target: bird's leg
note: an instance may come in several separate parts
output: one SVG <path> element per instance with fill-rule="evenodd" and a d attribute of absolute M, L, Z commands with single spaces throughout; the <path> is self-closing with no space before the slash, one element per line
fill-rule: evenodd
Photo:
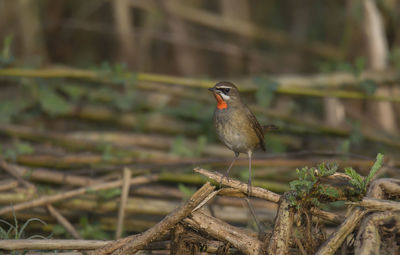
<path fill-rule="evenodd" d="M 248 184 L 248 188 L 247 193 L 248 191 L 248 197 L 252 196 L 251 195 L 252 188 L 251 185 L 251 163 L 252 151 L 250 150 L 248 151 L 249 165 L 249 171 Z"/>
<path fill-rule="evenodd" d="M 222 181 L 223 179 L 228 177 L 230 171 L 234 163 L 239 156 L 239 152 L 234 152 L 235 155 L 228 168 L 224 175 L 222 176 L 220 181 L 219 185 L 221 188 Z"/>

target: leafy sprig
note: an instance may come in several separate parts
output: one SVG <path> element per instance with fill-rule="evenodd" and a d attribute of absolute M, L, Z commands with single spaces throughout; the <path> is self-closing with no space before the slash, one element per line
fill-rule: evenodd
<path fill-rule="evenodd" d="M 320 207 L 321 205 L 319 198 L 326 197 L 333 197 L 335 198 L 339 196 L 338 192 L 335 189 L 321 185 L 320 180 L 322 178 L 333 174 L 337 171 L 338 167 L 335 165 L 329 165 L 322 163 L 315 168 L 304 167 L 300 169 L 295 169 L 299 179 L 290 182 L 290 187 L 293 192 L 289 198 L 291 202 L 292 206 L 296 206 L 298 209 L 302 206 L 311 206 L 309 205 Z"/>
<path fill-rule="evenodd" d="M 377 154 L 376 160 L 369 173 L 366 177 L 363 177 L 354 170 L 353 168 L 349 167 L 345 168 L 345 174 L 349 176 L 351 178 L 350 183 L 351 184 L 356 188 L 356 193 L 357 191 L 358 195 L 362 196 L 366 193 L 368 186 L 378 171 L 381 167 L 383 163 L 384 155 L 380 153 Z"/>

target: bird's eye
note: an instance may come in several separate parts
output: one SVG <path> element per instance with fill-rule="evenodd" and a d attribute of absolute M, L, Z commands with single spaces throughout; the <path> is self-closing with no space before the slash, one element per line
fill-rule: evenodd
<path fill-rule="evenodd" d="M 226 94 L 229 93 L 230 89 L 231 88 L 223 88 L 223 92 Z"/>

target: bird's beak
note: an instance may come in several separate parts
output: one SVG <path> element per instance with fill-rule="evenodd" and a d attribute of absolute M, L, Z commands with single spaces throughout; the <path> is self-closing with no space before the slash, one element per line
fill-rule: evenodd
<path fill-rule="evenodd" d="M 213 92 L 215 91 L 215 88 L 213 87 L 207 89 L 210 91 Z"/>

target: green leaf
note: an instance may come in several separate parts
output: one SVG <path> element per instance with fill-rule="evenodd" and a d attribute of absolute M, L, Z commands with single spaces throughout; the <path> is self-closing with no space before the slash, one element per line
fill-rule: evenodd
<path fill-rule="evenodd" d="M 338 145 L 337 151 L 344 153 L 349 153 L 350 151 L 350 149 L 351 143 L 349 139 L 344 140 L 339 146 Z"/>
<path fill-rule="evenodd" d="M 3 43 L 3 47 L 0 54 L 0 66 L 5 66 L 11 64 L 14 60 L 14 58 L 11 53 L 11 48 L 13 39 L 13 35 L 8 35 L 4 38 Z"/>
<path fill-rule="evenodd" d="M 31 154 L 34 152 L 34 148 L 28 143 L 22 142 L 17 142 L 15 145 L 18 155 L 22 155 Z"/>
<path fill-rule="evenodd" d="M 135 101 L 135 96 L 133 92 L 134 91 L 127 91 L 123 93 L 114 93 L 113 98 L 114 96 L 113 101 L 115 105 L 118 109 L 123 111 L 127 111 L 131 110 Z"/>
<path fill-rule="evenodd" d="M 172 145 L 171 148 L 171 152 L 176 155 L 178 155 L 184 157 L 191 157 L 195 154 L 189 149 L 188 149 L 185 143 L 185 138 L 182 136 L 177 136 L 174 140 Z"/>
<path fill-rule="evenodd" d="M 265 136 L 265 140 L 268 141 L 268 147 L 272 152 L 277 153 L 282 153 L 286 151 L 286 147 L 285 145 L 280 138 L 274 135 L 272 135 L 268 133 L 266 133 Z"/>
<path fill-rule="evenodd" d="M 376 159 L 376 160 L 370 171 L 368 175 L 365 179 L 365 186 L 366 188 L 371 181 L 378 171 L 382 166 L 384 157 L 384 155 L 380 153 L 378 153 Z"/>
<path fill-rule="evenodd" d="M 378 87 L 378 86 L 375 81 L 368 79 L 360 82 L 360 86 L 361 88 L 365 93 L 365 94 L 370 96 L 374 94 L 376 91 Z"/>
<path fill-rule="evenodd" d="M 339 194 L 337 190 L 333 188 L 328 186 L 329 187 L 321 186 L 323 185 L 319 186 L 319 190 L 320 194 L 330 197 L 334 197 L 335 198 L 339 197 Z"/>
<path fill-rule="evenodd" d="M 179 183 L 178 187 L 181 192 L 183 193 L 184 197 L 185 201 L 186 200 L 192 196 L 196 191 L 196 190 L 197 189 L 188 187 L 181 183 Z"/>
<path fill-rule="evenodd" d="M 9 59 L 11 55 L 11 47 L 13 39 L 13 35 L 10 34 L 5 37 L 3 41 L 3 49 L 1 55 L 1 57 L 5 59 Z"/>
<path fill-rule="evenodd" d="M 4 99 L 0 101 L 0 123 L 7 123 L 11 122 L 11 121 L 14 116 L 17 116 L 33 101 L 25 99 L 23 100 L 18 99 L 6 100 L 8 99 Z"/>
<path fill-rule="evenodd" d="M 353 65 L 352 67 L 351 63 L 347 62 L 340 62 L 336 64 L 336 71 L 342 72 L 346 72 L 351 73 L 353 72 Z"/>
<path fill-rule="evenodd" d="M 114 189 L 102 190 L 97 193 L 100 197 L 102 199 L 106 200 L 117 196 L 121 194 L 121 188 L 112 188 Z"/>
<path fill-rule="evenodd" d="M 84 216 L 80 218 L 81 231 L 80 229 L 79 232 L 82 236 L 83 238 L 88 239 L 95 239 L 106 240 L 110 238 L 110 237 L 106 232 L 102 230 L 100 225 L 96 224 L 91 224 L 86 216 Z"/>
<path fill-rule="evenodd" d="M 81 85 L 69 84 L 65 84 L 64 86 L 60 86 L 60 90 L 61 90 L 67 94 L 72 100 L 76 101 L 83 97 L 87 92 L 85 88 Z"/>
<path fill-rule="evenodd" d="M 47 223 L 42 220 L 38 218 L 31 218 L 26 221 L 18 232 L 16 240 L 17 239 L 21 239 L 25 229 L 30 223 L 35 221 L 39 222 L 44 225 L 47 225 Z"/>
<path fill-rule="evenodd" d="M 311 202 L 314 206 L 319 207 L 321 204 L 317 198 L 316 197 L 312 197 L 311 200 Z"/>
<path fill-rule="evenodd" d="M 362 177 L 352 168 L 351 167 L 347 167 L 346 169 L 345 167 L 345 174 L 351 177 L 350 183 L 354 186 L 355 186 L 361 193 L 363 189 L 363 185 L 364 181 Z"/>
<path fill-rule="evenodd" d="M 57 225 L 54 226 L 52 230 L 53 234 L 58 235 L 62 235 L 67 233 L 66 229 L 62 226 L 57 224 Z"/>
<path fill-rule="evenodd" d="M 193 153 L 195 157 L 200 157 L 204 151 L 205 147 L 207 143 L 207 137 L 203 135 L 197 138 L 197 142 L 196 147 L 194 153 Z"/>
<path fill-rule="evenodd" d="M 338 168 L 337 164 L 330 164 L 320 163 L 322 164 L 318 165 L 319 175 L 320 177 L 324 176 L 328 176 L 332 175 L 336 172 Z"/>
<path fill-rule="evenodd" d="M 114 157 L 114 155 L 112 153 L 112 146 L 109 144 L 105 144 L 102 154 L 102 160 L 105 161 L 111 161 Z"/>
<path fill-rule="evenodd" d="M 398 47 L 396 48 L 395 48 L 391 51 L 390 56 L 390 60 L 393 66 L 398 70 L 400 70 L 400 48 Z"/>
<path fill-rule="evenodd" d="M 354 73 L 356 77 L 360 77 L 361 73 L 365 70 L 366 65 L 366 61 L 365 57 L 357 57 L 354 64 Z"/>
<path fill-rule="evenodd" d="M 40 85 L 38 90 L 39 100 L 41 106 L 45 112 L 51 115 L 57 115 L 66 113 L 70 111 L 71 110 L 71 106 L 65 99 L 55 92 L 53 88 L 52 87 Z"/>
<path fill-rule="evenodd" d="M 275 94 L 275 92 L 279 86 L 279 83 L 276 82 L 267 78 L 261 77 L 257 77 L 253 80 L 254 82 L 258 88 L 256 94 L 256 99 L 258 104 L 264 107 L 268 107 L 272 102 L 274 98 Z"/>

